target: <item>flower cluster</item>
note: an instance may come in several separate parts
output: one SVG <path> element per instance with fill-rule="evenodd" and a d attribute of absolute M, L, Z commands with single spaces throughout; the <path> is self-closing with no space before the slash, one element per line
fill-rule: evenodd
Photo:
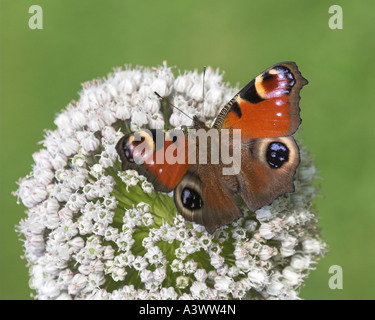
<path fill-rule="evenodd" d="M 143 128 L 179 127 L 192 124 L 189 118 L 158 100 L 155 91 L 190 116 L 197 115 L 212 120 L 222 106 L 233 97 L 237 90 L 222 82 L 222 74 L 209 68 L 206 73 L 204 109 L 202 101 L 202 74 L 196 71 L 181 73 L 175 77 L 170 68 L 164 65 L 150 69 L 141 67 L 118 69 L 104 79 L 84 83 L 78 101 L 72 103 L 55 118 L 56 129 L 46 131 L 42 149 L 33 155 L 35 163 L 30 174 L 19 181 L 19 188 L 15 193 L 27 209 L 27 216 L 17 227 L 23 241 L 30 272 L 30 287 L 35 290 L 37 299 L 296 299 L 300 288 L 308 274 L 325 250 L 325 246 L 316 228 L 317 219 L 310 204 L 317 191 L 312 183 L 317 172 L 307 152 L 301 148 L 301 162 L 295 177 L 296 192 L 279 197 L 269 206 L 264 207 L 254 213 L 243 207 L 243 216 L 230 225 L 221 227 L 211 235 L 200 225 L 187 221 L 177 212 L 170 194 L 156 193 L 150 183 L 136 171 L 130 170 L 123 172 L 115 148 L 116 143 L 124 133 Z"/>

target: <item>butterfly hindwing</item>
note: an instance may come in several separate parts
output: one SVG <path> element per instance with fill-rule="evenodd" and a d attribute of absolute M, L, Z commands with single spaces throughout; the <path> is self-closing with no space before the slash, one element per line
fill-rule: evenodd
<path fill-rule="evenodd" d="M 251 211 L 254 211 L 270 203 L 279 196 L 285 193 L 294 191 L 294 185 L 293 180 L 296 169 L 300 161 L 298 146 L 293 137 L 285 137 L 258 139 L 250 140 L 242 144 L 241 157 L 241 170 L 237 177 L 239 188 L 239 193 Z"/>
<path fill-rule="evenodd" d="M 204 226 L 210 234 L 219 227 L 230 223 L 241 216 L 241 212 L 238 206 L 233 193 L 228 187 L 228 185 L 223 183 L 220 177 L 221 171 L 220 165 L 198 165 L 189 170 L 177 187 L 174 192 L 174 198 L 177 209 L 187 220 L 194 221 Z"/>

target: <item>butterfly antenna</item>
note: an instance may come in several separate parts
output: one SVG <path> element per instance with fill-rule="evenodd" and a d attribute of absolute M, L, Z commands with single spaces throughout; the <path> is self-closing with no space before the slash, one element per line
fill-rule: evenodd
<path fill-rule="evenodd" d="M 164 101 L 172 107 L 176 109 L 189 118 L 194 121 L 194 119 L 179 108 L 175 106 L 166 99 L 165 98 L 161 96 L 155 91 L 154 93 L 162 100 Z"/>
<path fill-rule="evenodd" d="M 202 85 L 203 83 L 202 88 L 202 99 L 203 97 L 202 108 L 203 118 L 205 118 L 204 113 L 204 109 L 205 93 L 205 88 L 204 90 L 205 84 L 205 80 L 206 66 L 204 66 L 203 71 L 203 80 L 201 81 L 203 81 Z"/>

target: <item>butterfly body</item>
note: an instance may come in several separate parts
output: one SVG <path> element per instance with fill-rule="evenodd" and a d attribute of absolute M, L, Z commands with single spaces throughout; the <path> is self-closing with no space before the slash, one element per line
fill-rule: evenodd
<path fill-rule="evenodd" d="M 158 145 L 156 137 L 160 132 L 153 131 L 143 134 L 144 149 L 143 154 L 136 154 L 137 144 L 134 133 L 129 134 L 120 139 L 116 147 L 122 162 L 122 170 L 134 169 L 145 175 L 153 184 L 156 191 L 169 192 L 173 190 L 177 210 L 187 219 L 204 225 L 208 231 L 212 232 L 221 226 L 230 223 L 242 215 L 235 195 L 239 195 L 252 211 L 270 203 L 281 194 L 294 191 L 293 177 L 299 162 L 299 148 L 292 135 L 299 127 L 301 120 L 299 114 L 299 91 L 307 82 L 301 75 L 294 62 L 285 62 L 274 65 L 263 72 L 250 82 L 223 107 L 211 128 L 207 127 L 204 122 L 194 116 L 192 130 L 177 134 L 164 131 L 164 144 Z M 222 161 L 223 146 L 228 147 L 228 154 L 233 154 L 233 164 Z M 182 155 L 173 163 L 158 163 L 157 159 L 168 158 L 168 151 L 170 159 L 176 153 Z M 238 170 L 232 174 L 222 174 L 231 166 L 237 166 Z M 205 162 L 200 158 L 203 142 L 206 142 L 203 149 L 207 157 Z M 240 131 L 240 144 L 235 144 L 234 136 Z M 148 160 L 140 165 L 134 158 Z M 174 150 L 174 154 L 169 152 L 170 146 Z M 216 150 L 219 158 L 214 157 Z"/>

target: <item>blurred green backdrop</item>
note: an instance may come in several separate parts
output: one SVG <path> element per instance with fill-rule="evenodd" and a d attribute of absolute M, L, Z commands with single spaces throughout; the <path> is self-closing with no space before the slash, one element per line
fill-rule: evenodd
<path fill-rule="evenodd" d="M 114 67 L 126 64 L 154 66 L 167 59 L 169 65 L 182 69 L 201 69 L 209 65 L 226 71 L 225 81 L 243 85 L 268 66 L 284 60 L 295 60 L 310 84 L 302 90 L 301 113 L 303 120 L 299 135 L 315 157 L 321 179 L 321 196 L 315 202 L 320 218 L 319 226 L 323 229 L 323 235 L 331 250 L 311 274 L 300 294 L 304 299 L 375 299 L 375 218 L 374 185 L 375 135 L 374 131 L 375 105 L 374 23 L 375 1 L 308 1 L 292 0 L 276 1 L 234 0 L 230 1 L 208 0 L 151 1 L 97 0 L 1 0 L 0 5 L 1 146 L 0 281 L 0 299 L 30 299 L 25 260 L 21 260 L 22 250 L 14 227 L 25 214 L 24 209 L 11 194 L 17 187 L 15 181 L 24 176 L 31 170 L 32 153 L 39 149 L 37 142 L 43 139 L 43 128 L 54 128 L 54 115 L 76 98 L 82 82 L 107 75 Z M 334 4 L 342 5 L 343 12 L 343 30 L 331 30 L 328 25 L 329 7 Z M 331 290 L 328 286 L 329 275 L 328 270 L 332 264 L 343 267 L 343 290 Z M 27 24 L 31 15 L 27 12 L 34 3 L 43 8 L 43 30 L 31 30 Z"/>

